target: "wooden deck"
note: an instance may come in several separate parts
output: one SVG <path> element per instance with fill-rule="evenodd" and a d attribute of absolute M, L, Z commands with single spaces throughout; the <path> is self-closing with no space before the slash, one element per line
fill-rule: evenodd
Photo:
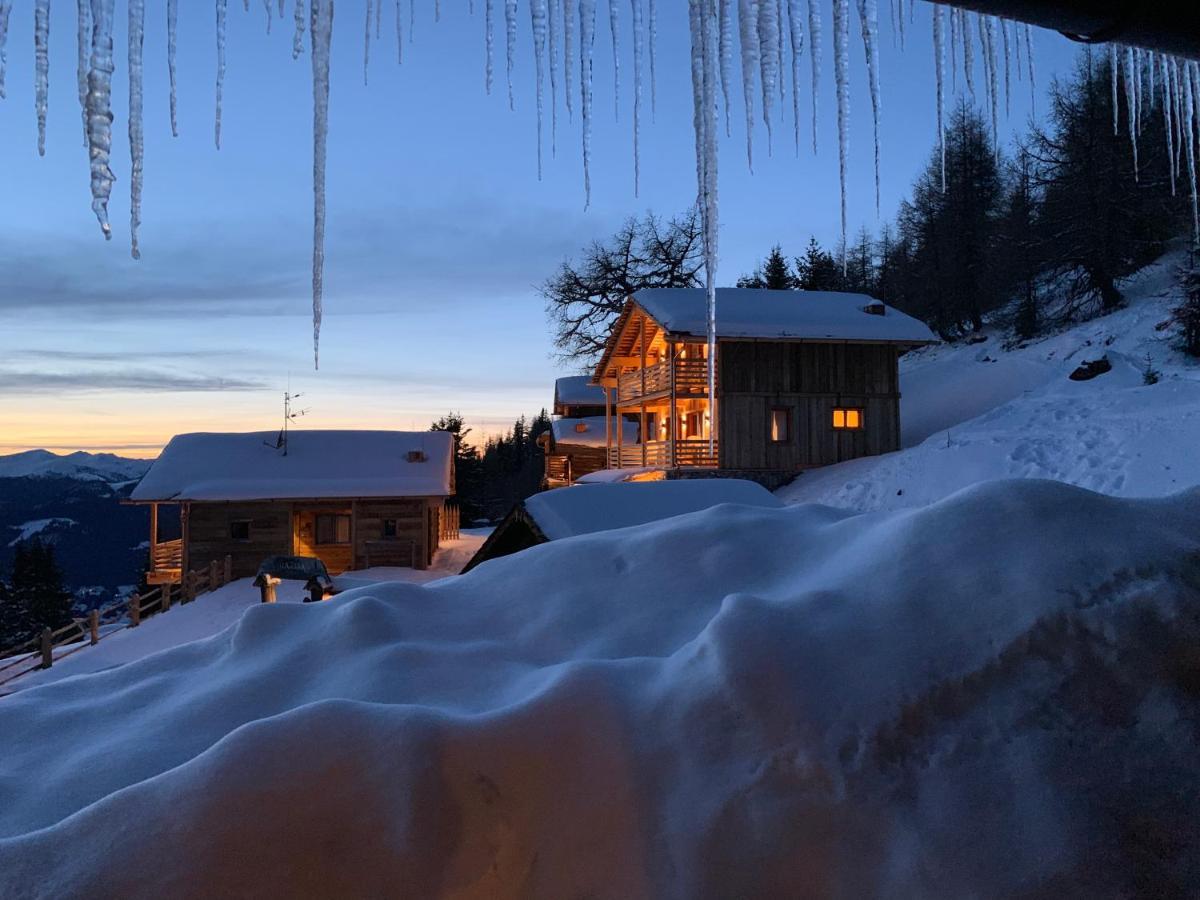
<path fill-rule="evenodd" d="M 646 442 L 645 447 L 641 444 L 619 448 L 611 447 L 609 453 L 609 468 L 668 467 L 672 466 L 709 468 L 717 466 L 719 447 L 705 439 L 681 439 L 674 442 L 674 453 L 672 458 L 672 442 L 668 440 Z"/>

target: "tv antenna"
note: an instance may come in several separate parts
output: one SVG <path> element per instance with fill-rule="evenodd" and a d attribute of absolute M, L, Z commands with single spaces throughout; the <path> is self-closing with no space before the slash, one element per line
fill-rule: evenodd
<path fill-rule="evenodd" d="M 293 409 L 293 403 L 304 395 L 300 393 L 292 394 L 290 390 L 284 392 L 284 409 L 283 424 L 275 442 L 264 441 L 264 445 L 280 451 L 282 456 L 288 456 L 288 448 L 289 426 L 292 421 L 309 413 L 309 408 L 297 410 Z"/>

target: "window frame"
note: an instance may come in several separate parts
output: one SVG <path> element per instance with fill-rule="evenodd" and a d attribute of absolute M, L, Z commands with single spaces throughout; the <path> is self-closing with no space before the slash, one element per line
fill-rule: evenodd
<path fill-rule="evenodd" d="M 231 541 L 239 543 L 247 543 L 252 542 L 252 519 L 236 519 L 229 522 L 229 537 Z M 235 529 L 239 526 L 245 526 L 245 537 L 240 537 L 235 533 Z"/>
<path fill-rule="evenodd" d="M 353 535 L 352 516 L 348 513 L 324 512 L 314 515 L 314 526 L 313 545 L 318 547 L 347 546 L 353 543 Z M 322 540 L 322 520 L 332 520 L 332 540 Z M 339 523 L 343 518 L 346 522 L 347 537 L 344 541 L 338 539 Z"/>
<path fill-rule="evenodd" d="M 399 528 L 399 518 L 386 518 L 382 519 L 381 530 L 381 537 L 384 539 L 393 540 L 398 538 Z"/>
<path fill-rule="evenodd" d="M 865 412 L 864 408 L 851 406 L 843 407 L 839 406 L 832 409 L 831 418 L 831 426 L 834 431 L 860 431 L 864 429 L 865 425 Z M 846 424 L 850 412 L 856 414 L 857 418 L 857 425 L 852 425 Z M 842 414 L 843 424 L 839 425 L 837 421 L 839 413 Z"/>
<path fill-rule="evenodd" d="M 768 442 L 774 445 L 781 445 L 791 443 L 792 439 L 792 407 L 777 405 L 769 407 L 767 423 L 768 427 Z M 784 427 L 783 432 L 783 437 L 778 438 L 774 436 L 775 432 L 776 414 L 782 414 Z"/>

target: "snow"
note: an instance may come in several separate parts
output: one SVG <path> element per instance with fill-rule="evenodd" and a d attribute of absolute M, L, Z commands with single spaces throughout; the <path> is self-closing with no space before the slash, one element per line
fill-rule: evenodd
<path fill-rule="evenodd" d="M 525 510 L 550 541 L 654 522 L 727 504 L 752 507 L 779 508 L 784 503 L 755 482 L 737 479 L 712 478 L 623 483 L 589 483 L 535 494 L 524 501 Z"/>
<path fill-rule="evenodd" d="M 602 415 L 597 417 L 563 418 L 552 421 L 551 428 L 556 445 L 566 444 L 589 447 L 606 447 L 606 419 Z M 622 444 L 627 447 L 632 446 L 638 442 L 638 423 L 623 420 Z M 615 422 L 612 431 L 612 442 L 615 447 L 617 443 Z M 581 432 L 577 429 L 581 423 L 587 431 Z"/>
<path fill-rule="evenodd" d="M 838 339 L 916 344 L 937 341 L 936 336 L 921 322 L 887 306 L 884 316 L 867 313 L 863 308 L 880 302 L 865 295 L 852 293 L 719 288 L 716 292 L 718 301 L 717 334 L 720 338 L 755 338 Z M 681 335 L 704 335 L 707 331 L 705 291 L 699 288 L 685 289 L 649 289 L 636 292 L 632 298 L 669 333 Z"/>
<path fill-rule="evenodd" d="M 28 521 L 19 525 L 9 527 L 18 532 L 15 538 L 8 542 L 9 547 L 15 547 L 20 543 L 42 534 L 48 530 L 57 531 L 65 530 L 78 524 L 75 520 L 63 517 L 54 517 Z"/>
<path fill-rule="evenodd" d="M 79 451 L 62 455 L 39 449 L 0 456 L 0 478 L 41 477 L 67 477 L 82 480 L 95 480 L 116 483 L 141 477 L 151 465 L 150 460 L 124 458 L 108 453 L 95 454 Z"/>
<path fill-rule="evenodd" d="M 451 493 L 453 458 L 453 436 L 446 432 L 291 430 L 285 456 L 275 448 L 276 432 L 182 434 L 172 438 L 130 497 L 136 501 L 204 500 L 209 501 L 304 498 L 393 497 L 446 496 Z M 410 451 L 422 451 L 425 460 L 408 462 Z"/>
<path fill-rule="evenodd" d="M 591 376 L 587 375 L 559 377 L 555 382 L 554 408 L 557 413 L 562 407 L 575 406 L 602 406 L 606 402 L 604 388 L 591 383 Z"/>
<path fill-rule="evenodd" d="M 1121 285 L 1130 303 L 1126 308 L 1014 349 L 1002 348 L 1003 335 L 993 330 L 984 343 L 945 345 L 912 352 L 901 359 L 902 451 L 856 460 L 805 473 L 779 493 L 791 503 L 818 502 L 858 510 L 893 509 L 931 504 L 961 489 L 990 479 L 1050 478 L 1120 497 L 1165 496 L 1200 483 L 1200 457 L 1193 449 L 1200 444 L 1200 368 L 1172 350 L 1170 332 L 1159 328 L 1179 300 L 1174 281 L 1182 255 L 1174 252 Z M 1080 363 L 1105 354 L 1113 370 L 1090 381 L 1074 382 L 1067 377 Z M 1148 356 L 1163 375 L 1156 385 L 1142 383 Z"/>
<path fill-rule="evenodd" d="M 217 635 L 236 623 L 250 609 L 261 606 L 260 590 L 247 578 L 234 581 L 212 592 L 201 594 L 191 603 L 174 605 L 165 613 L 148 617 L 136 628 L 124 628 L 103 638 L 99 644 L 72 654 L 47 670 L 36 670 L 3 686 L 2 691 L 11 693 L 81 675 L 104 671 L 149 657 L 164 650 Z M 345 573 L 334 578 L 335 589 L 342 591 L 387 583 L 426 584 L 457 575 L 482 544 L 491 529 L 464 529 L 459 540 L 443 541 L 429 569 L 378 567 Z M 300 604 L 308 597 L 303 582 L 284 580 L 276 588 L 277 604 Z M 64 645 L 63 652 L 69 651 L 75 645 Z"/>
<path fill-rule="evenodd" d="M 638 528 L 554 541 L 431 586 L 382 583 L 318 604 L 255 604 L 221 633 L 86 677 L 69 679 L 0 699 L 0 894 L 93 895 L 385 896 L 401 885 L 411 896 L 946 896 L 1007 895 L 1088 872 L 1120 877 L 1118 804 L 1103 803 L 1105 784 L 1126 779 L 1106 743 L 1144 732 L 1150 767 L 1180 745 L 1191 753 L 1189 706 L 1167 687 L 1130 700 L 1130 717 L 1073 715 L 1094 691 L 1065 696 L 1058 682 L 1087 675 L 1072 653 L 1040 653 L 1048 634 L 1104 634 L 1104 659 L 1127 660 L 1128 620 L 1184 621 L 1195 610 L 1180 563 L 1200 549 L 1200 496 L 1150 500 L 1111 499 L 1060 484 L 1026 481 L 977 486 L 925 509 L 855 515 L 829 508 L 720 506 Z M 939 714 L 928 699 L 957 686 L 955 713 Z M 153 846 L 153 864 L 132 866 L 120 848 Z M 1161 671 L 1138 645 L 1137 663 Z"/>

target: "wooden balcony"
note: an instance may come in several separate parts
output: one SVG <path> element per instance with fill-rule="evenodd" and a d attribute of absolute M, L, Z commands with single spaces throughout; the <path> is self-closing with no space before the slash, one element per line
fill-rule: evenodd
<path fill-rule="evenodd" d="M 643 457 L 643 445 L 638 444 L 621 448 L 611 447 L 609 453 L 609 468 L 669 467 L 673 465 L 681 467 L 716 467 L 718 463 L 718 447 L 714 444 L 711 448 L 708 439 L 681 439 L 674 442 L 674 462 L 672 463 L 672 442 L 668 440 L 652 441 L 645 444 L 645 453 Z"/>
<path fill-rule="evenodd" d="M 672 385 L 670 362 L 664 361 L 646 367 L 644 371 L 640 369 L 618 375 L 618 401 L 621 405 L 651 397 L 669 397 Z M 707 361 L 703 357 L 676 358 L 674 362 L 674 389 L 676 397 L 707 397 L 708 387 Z"/>
<path fill-rule="evenodd" d="M 178 539 L 154 544 L 151 549 L 150 570 L 147 574 L 147 584 L 169 584 L 179 582 L 182 574 L 182 539 Z"/>

